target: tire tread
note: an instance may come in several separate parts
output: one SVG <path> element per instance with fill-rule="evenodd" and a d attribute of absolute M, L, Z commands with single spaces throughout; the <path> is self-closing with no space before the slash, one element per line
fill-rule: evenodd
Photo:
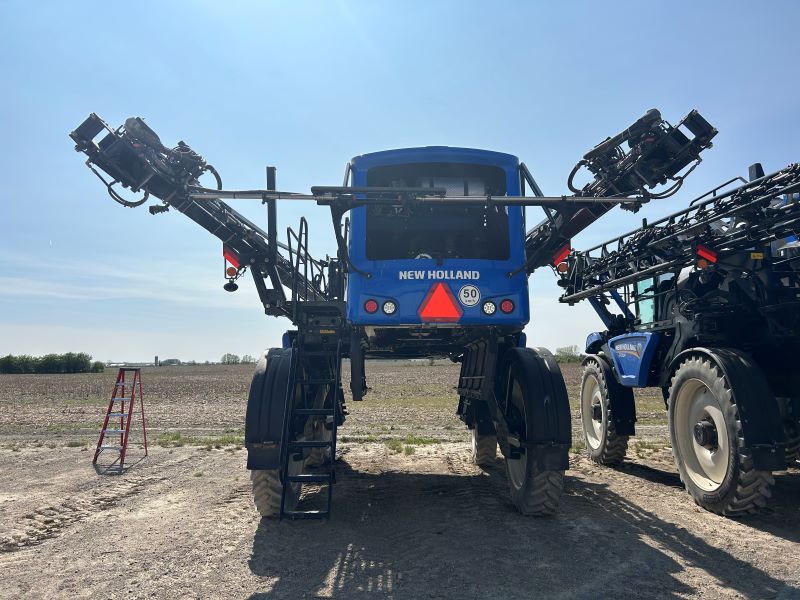
<path fill-rule="evenodd" d="M 617 435 L 615 428 L 610 400 L 610 389 L 602 368 L 593 360 L 584 368 L 584 379 L 589 371 L 596 376 L 600 385 L 607 416 L 607 428 L 605 434 L 605 442 L 594 455 L 590 446 L 585 440 L 588 457 L 594 462 L 606 466 L 618 466 L 623 462 L 626 456 L 629 442 L 629 436 Z"/>
<path fill-rule="evenodd" d="M 728 404 L 725 408 L 726 420 L 730 418 L 735 422 L 736 438 L 739 460 L 739 475 L 734 491 L 723 507 L 713 506 L 705 502 L 701 491 L 688 483 L 690 480 L 681 467 L 679 459 L 673 443 L 673 454 L 680 477 L 687 491 L 698 505 L 718 514 L 729 517 L 739 517 L 751 514 L 764 507 L 771 496 L 774 479 L 770 471 L 757 470 L 750 455 L 747 451 L 739 415 L 729 383 L 718 365 L 705 357 L 693 356 L 683 361 L 676 370 L 670 382 L 669 398 L 672 402 L 672 392 L 675 380 L 682 369 L 692 367 L 708 370 L 713 377 L 722 384 L 727 393 Z"/>

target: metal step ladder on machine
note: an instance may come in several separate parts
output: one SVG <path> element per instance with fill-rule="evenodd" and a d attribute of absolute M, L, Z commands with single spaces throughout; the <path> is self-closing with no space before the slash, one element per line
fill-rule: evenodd
<path fill-rule="evenodd" d="M 289 398 L 284 417 L 284 429 L 281 472 L 283 484 L 279 517 L 295 519 L 321 519 L 330 517 L 335 470 L 337 428 L 340 418 L 340 399 L 342 344 L 341 338 L 337 336 L 326 344 L 304 344 L 305 335 L 301 332 L 296 342 L 288 389 Z M 327 489 L 326 509 L 312 510 L 299 509 L 287 510 L 285 505 L 287 490 L 291 483 L 322 485 Z M 291 474 L 288 469 L 291 455 L 306 449 L 330 450 L 330 458 L 324 462 L 321 472 Z M 330 438 L 326 440 L 311 440 L 297 439 L 292 434 L 292 425 L 296 416 L 322 420 L 326 428 L 330 426 Z M 330 407 L 320 408 L 294 407 L 294 400 L 298 397 L 306 397 L 310 387 L 322 385 L 329 386 Z M 320 378 L 313 373 L 317 366 L 333 360 L 333 377 Z"/>
<path fill-rule="evenodd" d="M 106 451 L 115 451 L 119 453 L 119 470 L 122 471 L 126 455 L 133 415 L 136 410 L 136 404 L 139 403 L 141 417 L 144 442 L 144 455 L 147 456 L 147 441 L 140 368 L 120 368 L 112 392 L 111 398 L 108 405 L 92 463 L 96 464 L 100 453 Z M 106 438 L 107 433 L 112 436 L 119 435 L 119 444 L 110 444 Z"/>

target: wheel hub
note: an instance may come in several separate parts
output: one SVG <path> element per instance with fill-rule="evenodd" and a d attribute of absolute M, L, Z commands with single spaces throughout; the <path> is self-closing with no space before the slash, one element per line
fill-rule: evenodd
<path fill-rule="evenodd" d="M 718 446 L 718 436 L 716 428 L 713 422 L 706 420 L 695 423 L 693 431 L 694 437 L 697 444 L 709 450 L 715 450 Z"/>
<path fill-rule="evenodd" d="M 602 408 L 600 404 L 593 404 L 591 411 L 593 421 L 602 422 Z"/>

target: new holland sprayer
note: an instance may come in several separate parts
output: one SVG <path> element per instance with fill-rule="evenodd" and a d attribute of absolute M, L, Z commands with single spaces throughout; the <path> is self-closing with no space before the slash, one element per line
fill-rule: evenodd
<path fill-rule="evenodd" d="M 93 113 L 70 135 L 92 171 L 103 181 L 113 199 L 127 208 L 144 204 L 151 195 L 161 201 L 148 209 L 154 214 L 177 210 L 221 240 L 226 264 L 224 289 L 235 292 L 239 278 L 249 271 L 267 315 L 288 317 L 296 328 L 284 334 L 282 347 L 264 351 L 253 377 L 247 405 L 245 438 L 256 506 L 263 516 L 316 518 L 329 516 L 335 471 L 337 430 L 346 417 L 341 378 L 342 359 L 349 359 L 351 397 L 360 402 L 366 393 L 365 358 L 447 357 L 461 364 L 456 412 L 472 432 L 474 460 L 479 464 L 494 462 L 498 445 L 505 460 L 512 503 L 524 514 L 545 515 L 557 510 L 571 439 L 570 409 L 563 377 L 552 355 L 545 349 L 527 347 L 523 329 L 529 320 L 528 276 L 538 267 L 563 263 L 570 250 L 570 239 L 616 206 L 635 211 L 645 202 L 675 193 L 717 131 L 694 110 L 673 128 L 653 109 L 628 128 L 589 151 L 570 176 L 571 196 L 544 197 L 526 165 L 510 154 L 465 148 L 429 147 L 390 150 L 356 156 L 347 165 L 343 185 L 311 187 L 310 194 L 277 191 L 274 168 L 267 168 L 266 190 L 224 190 L 219 173 L 184 142 L 168 148 L 140 118 L 131 118 L 115 130 Z M 330 210 L 336 247 L 334 258 L 313 259 L 308 252 L 308 225 L 303 218 L 297 231 L 289 230 L 286 244 L 277 240 L 276 209 L 279 202 L 311 202 Z M 262 229 L 225 203 L 239 198 L 266 205 L 266 227 Z M 313 510 L 298 500 L 303 485 L 318 486 L 326 506 Z M 544 220 L 526 231 L 524 207 L 541 207 Z M 592 180 L 581 188 L 573 187 L 573 175 L 584 166 Z M 123 199 L 118 186 L 144 195 L 136 201 Z M 198 180 L 207 172 L 216 180 L 216 188 L 203 187 Z"/>
<path fill-rule="evenodd" d="M 766 505 L 774 481 L 771 473 L 795 464 L 800 454 L 800 372 L 796 363 L 800 345 L 800 256 L 796 237 L 800 229 L 800 163 L 765 176 L 760 163 L 750 167 L 750 181 L 737 177 L 691 201 L 689 207 L 591 249 L 566 255 L 558 268 L 564 293 L 560 301 L 573 304 L 586 298 L 594 307 L 607 329 L 588 335 L 581 391 L 581 418 L 589 456 L 599 464 L 614 465 L 623 461 L 636 418 L 633 388 L 661 387 L 667 410 L 673 456 L 686 489 L 700 506 L 727 516 L 741 516 Z"/>

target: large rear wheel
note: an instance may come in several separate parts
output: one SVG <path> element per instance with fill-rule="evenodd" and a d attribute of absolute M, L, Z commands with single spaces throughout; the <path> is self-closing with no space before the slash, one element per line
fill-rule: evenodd
<path fill-rule="evenodd" d="M 614 424 L 612 406 L 612 391 L 617 387 L 610 384 L 616 383 L 606 381 L 605 374 L 600 365 L 594 359 L 587 362 L 583 372 L 581 387 L 580 408 L 581 420 L 587 452 L 591 460 L 599 464 L 612 466 L 620 464 L 625 457 L 628 445 L 628 436 L 617 435 Z"/>
<path fill-rule="evenodd" d="M 534 452 L 533 444 L 547 438 L 555 442 L 562 436 L 564 413 L 566 409 L 567 427 L 569 414 L 566 388 L 559 368 L 547 351 L 541 350 L 537 352 L 530 349 L 516 349 L 511 351 L 507 374 L 505 403 L 506 417 L 510 433 L 513 437 L 511 455 L 506 457 L 507 474 L 511 500 L 521 514 L 540 516 L 553 514 L 557 510 L 563 487 L 564 466 L 560 464 L 556 469 L 545 469 Z"/>
<path fill-rule="evenodd" d="M 774 482 L 771 472 L 756 469 L 751 458 L 747 452 L 741 424 L 730 383 L 720 368 L 707 357 L 695 356 L 682 361 L 672 378 L 669 396 L 669 425 L 674 457 L 682 480 L 688 492 L 700 506 L 716 513 L 728 516 L 742 516 L 764 506 L 771 495 L 771 488 Z"/>

